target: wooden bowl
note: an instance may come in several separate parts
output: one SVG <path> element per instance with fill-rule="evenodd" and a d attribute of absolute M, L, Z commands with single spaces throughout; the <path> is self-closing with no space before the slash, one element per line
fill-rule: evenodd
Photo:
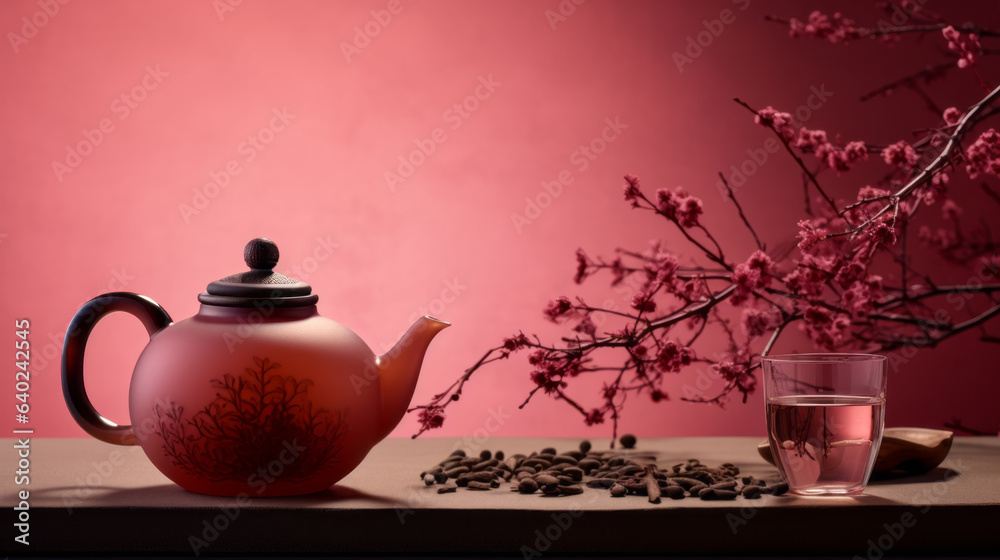
<path fill-rule="evenodd" d="M 884 475 L 889 474 L 903 474 L 912 475 L 921 474 L 931 471 L 943 462 L 951 448 L 953 440 L 953 432 L 942 430 L 906 427 L 885 429 L 873 470 L 874 474 Z M 766 439 L 758 445 L 758 453 L 770 464 L 774 464 L 769 443 Z"/>

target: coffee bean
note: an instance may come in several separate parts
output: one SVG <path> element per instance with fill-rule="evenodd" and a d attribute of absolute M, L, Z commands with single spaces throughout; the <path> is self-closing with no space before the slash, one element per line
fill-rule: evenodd
<path fill-rule="evenodd" d="M 564 475 L 571 477 L 574 481 L 578 482 L 582 481 L 584 475 L 584 471 L 577 467 L 567 467 L 563 469 Z"/>
<path fill-rule="evenodd" d="M 555 477 L 548 474 L 541 473 L 535 476 L 534 479 L 539 485 L 541 487 L 557 486 L 559 484 L 559 480 Z"/>
<path fill-rule="evenodd" d="M 465 457 L 466 457 L 466 453 L 465 451 L 460 449 L 455 449 L 457 450 L 452 451 L 450 455 L 450 456 Z"/>
<path fill-rule="evenodd" d="M 701 491 L 708 488 L 708 486 L 704 484 L 699 483 L 699 484 L 692 486 L 688 489 L 689 495 L 694 497 L 698 496 Z"/>
<path fill-rule="evenodd" d="M 668 486 L 663 489 L 663 493 L 672 499 L 682 499 L 685 497 L 685 493 L 684 489 L 680 486 Z"/>
<path fill-rule="evenodd" d="M 505 458 L 504 452 L 502 450 L 498 450 L 494 455 L 495 458 L 500 461 L 503 461 Z"/>
<path fill-rule="evenodd" d="M 748 485 L 743 487 L 741 494 L 744 498 L 749 499 L 756 499 L 760 498 L 761 494 L 761 487 L 756 485 Z"/>
<path fill-rule="evenodd" d="M 523 478 L 519 483 L 517 487 L 518 491 L 522 493 L 529 494 L 533 493 L 537 491 L 539 487 L 538 483 L 532 478 Z"/>
<path fill-rule="evenodd" d="M 433 475 L 437 484 L 445 484 L 449 478 L 447 473 L 442 471 Z"/>
<path fill-rule="evenodd" d="M 595 488 L 609 488 L 617 483 L 617 478 L 594 478 L 587 481 L 586 484 L 588 487 Z"/>
<path fill-rule="evenodd" d="M 492 489 L 493 488 L 499 488 L 500 484 L 500 479 L 494 478 L 489 483 Z"/>
<path fill-rule="evenodd" d="M 440 494 L 455 492 L 457 490 L 457 486 L 453 484 L 449 483 L 443 486 L 442 486 L 437 489 L 437 493 Z"/>
<path fill-rule="evenodd" d="M 592 447 L 592 443 L 588 440 L 584 440 L 579 443 L 579 448 L 581 452 L 586 453 L 590 451 Z"/>
<path fill-rule="evenodd" d="M 610 487 L 610 495 L 613 497 L 622 497 L 626 495 L 627 489 L 622 485 L 616 483 Z"/>
<path fill-rule="evenodd" d="M 470 472 L 469 468 L 465 466 L 459 466 L 446 471 L 449 478 L 456 478 L 462 474 Z"/>
<path fill-rule="evenodd" d="M 426 474 L 423 479 L 423 481 L 427 486 L 431 486 L 435 484 L 436 479 L 434 474 Z"/>
<path fill-rule="evenodd" d="M 564 495 L 574 495 L 583 493 L 583 488 L 575 485 L 566 485 L 560 484 L 558 487 L 559 492 Z"/>
<path fill-rule="evenodd" d="M 618 470 L 618 474 L 623 475 L 631 475 L 637 473 L 645 471 L 643 468 L 637 465 L 627 465 L 622 468 Z"/>
<path fill-rule="evenodd" d="M 579 461 L 577 465 L 578 467 L 588 474 L 593 471 L 599 468 L 602 463 L 598 460 L 587 458 Z"/>
<path fill-rule="evenodd" d="M 564 475 L 561 475 L 557 477 L 558 480 L 560 485 L 570 485 L 575 483 L 576 482 L 572 477 Z"/>
<path fill-rule="evenodd" d="M 490 467 L 495 466 L 500 462 L 493 458 L 475 464 L 472 468 L 473 471 L 480 471 Z"/>
<path fill-rule="evenodd" d="M 554 457 L 557 453 L 556 449 L 552 447 L 547 447 L 542 449 L 539 453 L 540 454 L 548 454 Z"/>
<path fill-rule="evenodd" d="M 468 484 L 468 490 L 489 490 L 493 488 L 489 482 L 470 481 Z"/>
<path fill-rule="evenodd" d="M 771 492 L 773 495 L 778 496 L 785 494 L 789 490 L 789 486 L 787 482 L 778 482 L 770 486 Z"/>
<path fill-rule="evenodd" d="M 737 484 L 735 480 L 732 481 L 722 482 L 710 485 L 710 488 L 715 489 L 721 489 L 730 490 L 735 489 Z"/>
<path fill-rule="evenodd" d="M 481 462 L 482 461 L 486 461 L 492 458 L 492 454 L 491 454 L 490 450 L 485 450 L 481 451 L 479 457 Z"/>
<path fill-rule="evenodd" d="M 733 500 L 738 496 L 737 492 L 730 490 L 710 488 L 707 488 L 700 493 L 699 496 L 702 500 Z"/>
<path fill-rule="evenodd" d="M 637 442 L 636 436 L 629 434 L 624 434 L 619 440 L 624 449 L 630 449 L 634 448 Z"/>

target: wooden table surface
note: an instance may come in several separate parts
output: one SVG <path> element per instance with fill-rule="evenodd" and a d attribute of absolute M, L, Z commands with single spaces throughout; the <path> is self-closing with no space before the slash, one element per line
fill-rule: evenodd
<path fill-rule="evenodd" d="M 4 475 L 1 495 L 7 508 L 19 504 L 18 490 L 29 490 L 29 546 L 7 539 L 4 549 L 14 556 L 92 553 L 200 555 L 235 554 L 397 554 L 404 555 L 457 554 L 526 555 L 539 554 L 682 555 L 721 554 L 759 555 L 776 554 L 876 557 L 883 555 L 1000 555 L 1000 441 L 997 437 L 957 438 L 945 464 L 923 476 L 873 482 L 861 497 L 766 496 L 759 500 L 707 501 L 689 498 L 652 505 L 644 497 L 611 498 L 606 490 L 588 489 L 581 495 L 554 498 L 510 492 L 505 485 L 494 491 L 439 494 L 419 481 L 419 473 L 444 458 L 462 441 L 453 438 L 389 439 L 378 445 L 358 469 L 328 491 L 303 497 L 251 499 L 247 502 L 190 493 L 172 484 L 151 465 L 139 448 L 113 446 L 90 439 L 30 439 L 30 484 L 15 486 L 13 473 L 18 470 L 14 439 L 4 439 L 0 459 Z M 778 472 L 756 454 L 757 437 L 641 439 L 637 450 L 655 454 L 663 467 L 694 457 L 711 466 L 732 461 L 746 474 L 775 480 Z M 579 439 L 493 438 L 479 446 L 471 440 L 461 447 L 478 453 L 481 448 L 522 454 L 550 446 L 561 450 L 576 449 Z"/>

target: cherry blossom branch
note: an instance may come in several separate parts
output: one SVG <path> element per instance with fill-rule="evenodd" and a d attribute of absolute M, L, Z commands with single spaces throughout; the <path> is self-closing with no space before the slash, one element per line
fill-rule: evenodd
<path fill-rule="evenodd" d="M 443 424 L 447 407 L 459 401 L 465 385 L 479 369 L 526 350 L 531 384 L 521 408 L 539 394 L 562 402 L 590 426 L 610 421 L 615 436 L 628 398 L 643 394 L 655 402 L 669 401 L 664 381 L 694 366 L 705 365 L 724 382 L 718 393 L 710 397 L 683 395 L 681 401 L 724 405 L 732 393 L 741 393 L 744 403 L 755 388 L 762 357 L 769 355 L 794 323 L 822 351 L 886 351 L 908 346 L 932 347 L 974 328 L 984 343 L 1000 343 L 985 327 L 1000 315 L 1000 256 L 986 220 L 978 224 L 960 218 L 962 211 L 946 192 L 962 169 L 972 181 L 979 175 L 1000 177 L 1000 133 L 990 128 L 964 149 L 962 143 L 974 126 L 1000 114 L 1000 88 L 994 88 L 964 113 L 952 107 L 942 111 L 943 125 L 922 130 L 923 137 L 911 145 L 902 141 L 885 146 L 829 140 L 826 131 L 794 126 L 792 116 L 769 107 L 757 110 L 737 98 L 736 102 L 754 114 L 756 123 L 771 129 L 802 173 L 807 219 L 799 220 L 796 241 L 778 243 L 771 255 L 723 175 L 718 176 L 741 220 L 758 248 L 743 260 L 727 260 L 724 239 L 702 224 L 703 202 L 682 188 L 660 189 L 648 197 L 635 177 L 625 176 L 624 200 L 637 210 L 650 211 L 667 222 L 696 250 L 683 261 L 658 239 L 642 252 L 619 248 L 611 261 L 577 252 L 576 284 L 604 272 L 627 310 L 612 302 L 599 307 L 563 296 L 550 301 L 542 315 L 572 331 L 550 344 L 520 331 L 487 351 L 451 385 L 411 411 L 419 411 L 420 429 L 414 437 Z M 911 86 L 937 112 L 936 106 L 916 80 L 951 75 L 949 68 L 969 68 L 983 84 L 975 59 L 985 53 L 972 31 L 991 38 L 1000 34 L 972 26 L 961 27 L 965 35 L 934 15 L 913 15 L 923 23 L 878 30 L 882 36 L 940 31 L 958 62 L 933 66 L 872 91 L 863 100 L 903 85 Z M 857 202 L 838 204 L 817 178 L 827 168 L 843 174 L 870 157 L 877 153 L 890 169 L 881 182 L 857 188 Z M 971 269 L 967 285 L 940 285 L 910 262 L 910 230 L 948 264 Z M 830 17 L 814 12 L 807 24 L 788 19 L 793 34 L 826 38 L 835 43 L 862 37 L 868 32 L 838 14 Z M 956 324 L 933 306 L 938 298 L 961 294 L 972 316 Z M 597 405 L 592 407 L 572 393 L 571 382 L 582 375 L 602 380 Z M 934 231 L 918 220 L 935 200 L 950 228 Z M 808 200 L 813 188 L 825 203 L 813 213 Z M 984 181 L 981 195 L 1000 203 L 1000 195 Z M 899 271 L 891 286 L 880 275 L 886 270 Z M 815 156 L 819 166 L 811 170 L 801 155 Z"/>

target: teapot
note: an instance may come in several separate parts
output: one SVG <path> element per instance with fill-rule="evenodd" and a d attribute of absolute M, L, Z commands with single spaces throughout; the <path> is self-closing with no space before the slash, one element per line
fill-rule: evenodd
<path fill-rule="evenodd" d="M 277 245 L 264 237 L 248 242 L 243 257 L 250 270 L 212 282 L 199 297 L 200 311 L 194 316 L 174 323 L 166 311 L 149 297 L 127 292 L 106 293 L 89 301 L 75 314 L 67 330 L 62 358 L 63 394 L 73 418 L 90 435 L 109 444 L 139 445 L 158 470 L 182 488 L 197 493 L 228 496 L 285 496 L 312 493 L 327 489 L 357 467 L 374 445 L 384 439 L 402 418 L 413 394 L 425 352 L 433 337 L 451 324 L 428 316 L 420 317 L 389 352 L 379 357 L 353 331 L 317 313 L 317 298 L 309 285 L 273 271 L 279 256 Z M 84 386 L 84 352 L 90 333 L 101 318 L 115 311 L 127 312 L 140 320 L 151 338 L 136 362 L 129 389 L 129 425 L 119 425 L 100 415 L 91 403 Z"/>

